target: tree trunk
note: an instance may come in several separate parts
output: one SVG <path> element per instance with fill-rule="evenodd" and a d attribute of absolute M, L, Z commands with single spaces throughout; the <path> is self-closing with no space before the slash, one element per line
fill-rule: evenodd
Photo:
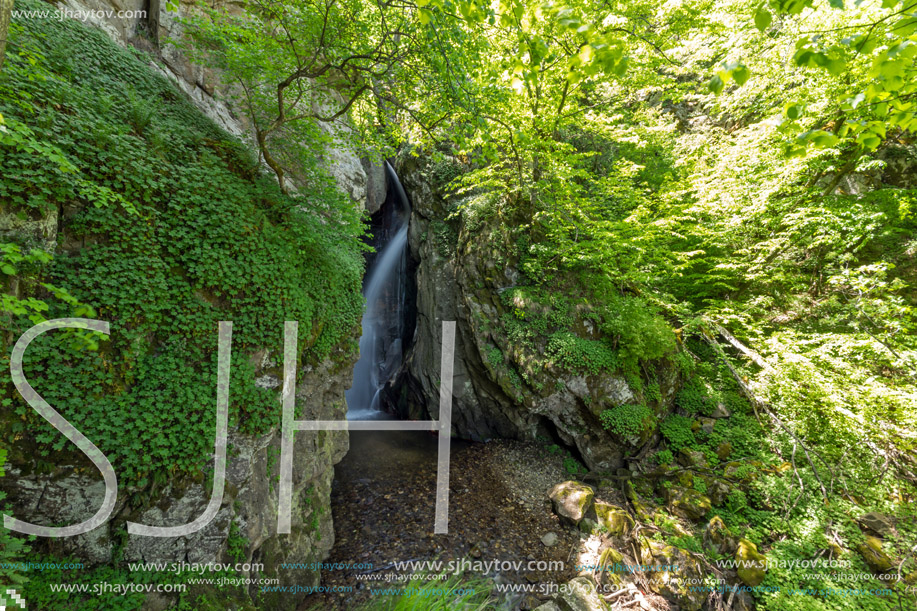
<path fill-rule="evenodd" d="M 2 69 L 5 57 L 5 53 L 11 17 L 11 12 L 14 4 L 14 0 L 0 0 L 0 71 Z"/>

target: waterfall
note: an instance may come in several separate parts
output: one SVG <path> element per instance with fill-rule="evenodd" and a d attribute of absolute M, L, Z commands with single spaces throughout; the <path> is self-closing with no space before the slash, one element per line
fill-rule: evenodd
<path fill-rule="evenodd" d="M 360 355 L 354 369 L 353 385 L 346 393 L 349 419 L 373 419 L 383 415 L 379 408 L 379 393 L 401 366 L 403 353 L 407 237 L 410 208 L 405 192 L 393 169 L 386 162 L 386 172 L 389 184 L 389 192 L 382 211 L 388 221 L 377 244 L 378 253 L 368 269 L 363 292 L 366 304 L 362 320 L 362 334 L 359 345 Z"/>

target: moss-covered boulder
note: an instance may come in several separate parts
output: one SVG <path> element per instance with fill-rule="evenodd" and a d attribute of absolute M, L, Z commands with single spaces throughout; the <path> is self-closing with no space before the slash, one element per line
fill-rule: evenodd
<path fill-rule="evenodd" d="M 704 542 L 706 547 L 714 548 L 718 553 L 726 555 L 732 555 L 736 552 L 739 542 L 739 538 L 732 534 L 720 516 L 714 516 L 709 522 L 705 530 L 704 537 Z"/>
<path fill-rule="evenodd" d="M 683 518 L 697 521 L 703 518 L 712 507 L 710 499 L 697 490 L 674 486 L 668 490 L 668 506 L 671 512 Z"/>
<path fill-rule="evenodd" d="M 622 536 L 626 534 L 634 527 L 634 522 L 626 510 L 614 505 L 601 501 L 595 501 L 594 508 L 598 524 L 606 529 L 611 534 L 617 536 Z"/>
<path fill-rule="evenodd" d="M 641 563 L 646 566 L 643 575 L 652 591 L 677 604 L 679 609 L 686 611 L 700 611 L 709 593 L 690 588 L 690 583 L 701 583 L 706 573 L 700 565 L 686 550 L 658 541 L 640 537 Z"/>
<path fill-rule="evenodd" d="M 893 563 L 890 557 L 882 548 L 882 541 L 876 537 L 867 536 L 865 541 L 856 547 L 859 553 L 871 570 L 878 573 L 883 572 L 887 572 L 893 568 Z"/>
<path fill-rule="evenodd" d="M 620 586 L 623 582 L 621 566 L 626 564 L 625 559 L 622 553 L 612 547 L 608 547 L 601 551 L 597 564 L 600 568 L 600 573 L 597 580 L 608 585 Z M 595 572 L 591 568 L 580 573 L 580 575 L 590 576 Z"/>
<path fill-rule="evenodd" d="M 634 511 L 640 521 L 652 521 L 653 510 L 643 502 L 633 486 L 632 482 L 628 480 L 625 483 L 625 493 L 627 497 L 634 509 Z"/>
<path fill-rule="evenodd" d="M 745 585 L 752 587 L 760 585 L 764 581 L 767 564 L 766 558 L 763 554 L 759 553 L 755 544 L 747 539 L 742 538 L 738 543 L 735 555 L 738 576 Z"/>
<path fill-rule="evenodd" d="M 592 508 L 594 492 L 590 487 L 580 482 L 570 480 L 558 484 L 550 491 L 549 496 L 552 502 L 554 512 L 564 520 L 577 526 Z"/>

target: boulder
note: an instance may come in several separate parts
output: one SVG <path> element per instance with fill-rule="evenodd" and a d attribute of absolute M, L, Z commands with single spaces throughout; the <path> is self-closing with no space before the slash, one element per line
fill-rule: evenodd
<path fill-rule="evenodd" d="M 713 432 L 716 423 L 716 419 L 703 417 L 701 417 L 698 419 L 701 424 L 700 429 L 705 433 L 709 435 Z"/>
<path fill-rule="evenodd" d="M 731 415 L 725 404 L 720 402 L 716 406 L 711 416 L 711 417 L 716 419 L 727 418 Z"/>
<path fill-rule="evenodd" d="M 719 516 L 714 516 L 709 522 L 705 530 L 704 537 L 704 542 L 706 546 L 715 548 L 718 553 L 725 555 L 733 555 L 738 547 L 739 539 L 734 536 Z"/>
<path fill-rule="evenodd" d="M 677 459 L 679 463 L 686 467 L 691 467 L 702 468 L 707 466 L 707 462 L 703 453 L 699 451 L 682 448 L 679 453 Z"/>
<path fill-rule="evenodd" d="M 592 507 L 594 495 L 593 489 L 582 483 L 575 481 L 567 481 L 556 485 L 550 492 L 549 496 L 552 502 L 554 512 L 564 520 L 576 525 L 585 517 Z"/>
<path fill-rule="evenodd" d="M 722 480 L 714 480 L 708 485 L 707 490 L 712 503 L 715 506 L 719 506 L 723 504 L 733 488 L 726 482 Z"/>
<path fill-rule="evenodd" d="M 686 550 L 666 544 L 663 542 L 640 537 L 641 563 L 654 569 L 643 572 L 642 576 L 648 583 L 652 591 L 669 600 L 677 603 L 679 609 L 686 611 L 700 611 L 709 593 L 690 588 L 690 583 L 700 583 L 706 574 L 701 566 Z"/>

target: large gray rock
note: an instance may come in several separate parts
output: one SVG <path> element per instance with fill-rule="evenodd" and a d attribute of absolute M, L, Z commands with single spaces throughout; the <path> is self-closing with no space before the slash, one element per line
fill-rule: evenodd
<path fill-rule="evenodd" d="M 17 211 L 13 211 L 5 206 L 0 209 L 0 239 L 7 239 L 14 237 L 19 241 L 24 241 L 26 246 L 23 250 L 27 252 L 30 248 L 36 247 L 52 253 L 56 245 L 58 232 L 58 212 L 56 208 L 31 215 Z"/>
<path fill-rule="evenodd" d="M 406 154 L 395 159 L 396 170 L 413 204 L 408 242 L 413 260 L 417 261 L 417 323 L 414 342 L 395 385 L 404 389 L 399 396 L 388 395 L 385 400 L 404 416 L 417 419 L 438 417 L 440 342 L 442 321 L 457 320 L 457 336 L 454 357 L 453 430 L 462 437 L 479 441 L 499 437 L 529 440 L 556 439 L 567 447 L 574 448 L 589 469 L 611 471 L 624 466 L 624 456 L 633 455 L 653 437 L 653 430 L 631 442 L 619 440 L 603 428 L 599 415 L 607 408 L 643 401 L 617 372 L 604 372 L 600 375 L 584 375 L 551 369 L 538 372 L 529 384 L 501 363 L 491 362 L 496 352 L 508 359 L 508 339 L 500 333 L 498 321 L 507 313 L 499 295 L 520 281 L 517 267 L 476 231 L 460 226 L 461 221 L 450 218 L 459 204 L 436 187 L 437 169 L 421 158 Z M 679 375 L 671 363 L 661 362 L 656 365 L 661 397 L 653 406 L 657 417 L 664 417 L 672 408 Z M 577 332 L 590 339 L 599 337 L 593 323 L 587 319 L 578 322 Z"/>
<path fill-rule="evenodd" d="M 369 214 L 373 214 L 379 210 L 386 199 L 387 189 L 387 182 L 384 162 L 374 163 L 365 157 L 362 162 L 366 177 L 366 198 L 365 209 Z"/>

